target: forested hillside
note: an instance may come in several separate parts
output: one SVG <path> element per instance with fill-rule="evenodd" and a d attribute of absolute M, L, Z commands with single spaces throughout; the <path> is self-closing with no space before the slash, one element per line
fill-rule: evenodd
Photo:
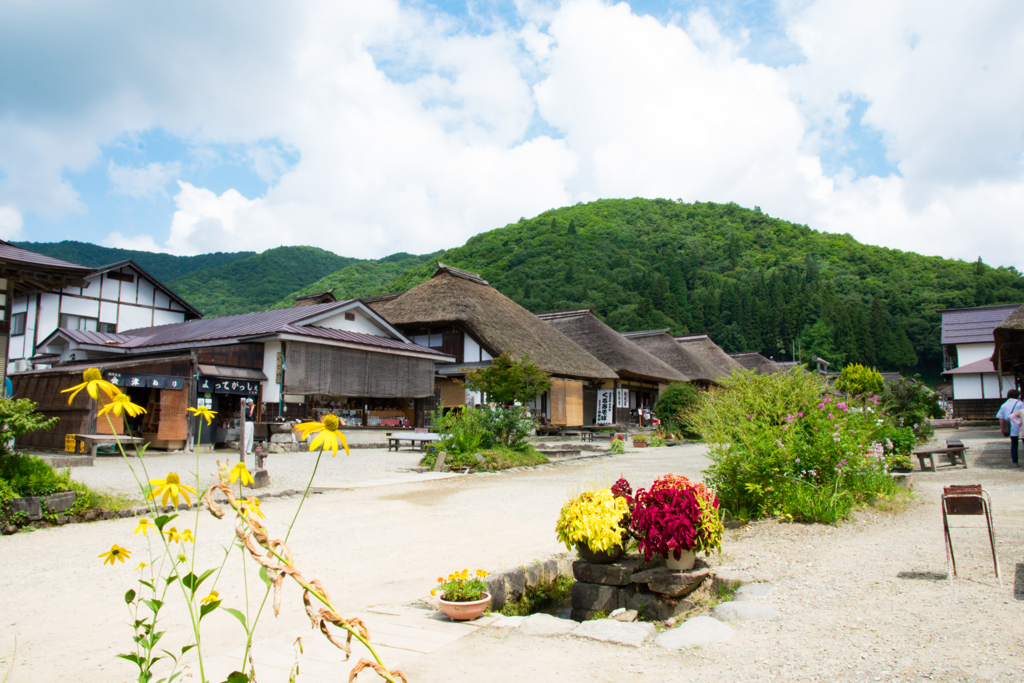
<path fill-rule="evenodd" d="M 1024 302 L 1024 279 L 1014 268 L 992 268 L 980 263 L 951 260 L 861 244 L 849 236 L 823 233 L 732 204 L 681 203 L 665 200 L 602 200 L 559 209 L 475 237 L 439 257 L 447 263 L 479 272 L 502 292 L 533 312 L 590 306 L 611 326 L 621 331 L 666 327 L 675 332 L 705 332 L 728 351 L 758 351 L 785 360 L 798 340 L 805 360 L 815 353 L 838 365 L 859 361 L 887 370 L 921 371 L 936 380 L 941 368 L 940 318 L 935 309 Z M 427 263 L 378 289 L 395 291 L 413 286 L 431 274 Z"/>
<path fill-rule="evenodd" d="M 268 309 L 289 294 L 329 274 L 343 269 L 356 260 L 314 247 L 279 247 L 218 267 L 194 272 L 170 281 L 169 286 L 187 301 L 210 317 L 230 315 Z"/>
<path fill-rule="evenodd" d="M 254 255 L 256 252 L 236 252 L 228 253 L 220 252 L 190 256 L 180 256 L 151 252 L 104 247 L 88 243 L 73 241 L 64 241 L 56 243 L 13 242 L 16 246 L 49 256 L 85 266 L 98 267 L 130 259 L 134 261 L 162 282 L 167 283 L 177 278 L 193 272 L 226 265 Z"/>

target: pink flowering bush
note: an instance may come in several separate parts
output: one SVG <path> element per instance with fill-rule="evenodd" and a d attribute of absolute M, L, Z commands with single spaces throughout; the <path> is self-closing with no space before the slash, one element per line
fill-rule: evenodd
<path fill-rule="evenodd" d="M 713 464 L 704 472 L 705 481 L 713 488 L 727 514 L 739 518 L 778 516 L 808 521 L 834 522 L 849 515 L 856 505 L 896 491 L 888 472 L 892 459 L 886 455 L 883 433 L 892 425 L 877 396 L 871 395 L 851 404 L 834 393 L 821 376 L 800 370 L 763 376 L 739 372 L 723 382 L 721 389 L 706 393 L 691 417 L 692 424 L 707 440 Z"/>

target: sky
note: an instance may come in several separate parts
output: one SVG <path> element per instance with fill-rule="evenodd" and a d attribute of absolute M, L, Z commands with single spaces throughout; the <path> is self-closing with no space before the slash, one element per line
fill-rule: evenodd
<path fill-rule="evenodd" d="M 425 253 L 460 245 L 471 236 L 554 208 L 602 198 L 639 197 L 736 203 L 824 231 L 850 234 L 865 243 L 1024 269 L 1024 4 L 1016 0 L 719 0 L 637 0 L 631 4 L 584 0 L 411 0 L 321 0 L 148 3 L 98 0 L 8 0 L 0 5 L 0 240 L 78 241 L 183 255 L 312 244 L 347 256 L 375 258 L 399 251 Z"/>

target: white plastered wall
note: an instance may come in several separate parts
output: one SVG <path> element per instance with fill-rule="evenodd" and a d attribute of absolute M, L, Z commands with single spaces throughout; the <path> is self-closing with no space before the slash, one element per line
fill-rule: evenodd
<path fill-rule="evenodd" d="M 390 338 L 391 336 L 374 321 L 358 309 L 350 309 L 312 323 L 312 326 L 346 331 Z M 345 313 L 353 314 L 354 320 L 345 320 Z"/>
<path fill-rule="evenodd" d="M 277 355 L 281 350 L 281 342 L 276 341 L 264 342 L 264 349 L 263 372 L 269 379 L 262 383 L 262 401 L 269 403 L 276 403 L 281 401 L 280 385 L 275 382 L 277 363 Z"/>
<path fill-rule="evenodd" d="M 994 351 L 994 342 L 987 343 L 957 344 L 957 356 L 958 368 L 980 360 L 991 358 Z"/>
<path fill-rule="evenodd" d="M 953 375 L 953 394 L 955 400 L 976 399 L 990 399 L 1004 397 L 1009 390 L 1014 388 L 1014 378 L 1010 375 L 1004 375 L 1001 395 L 1000 391 L 997 373 L 968 373 L 970 374 Z"/>

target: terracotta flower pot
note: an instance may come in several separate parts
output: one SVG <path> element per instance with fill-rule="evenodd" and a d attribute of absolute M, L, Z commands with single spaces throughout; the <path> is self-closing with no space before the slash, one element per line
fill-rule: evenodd
<path fill-rule="evenodd" d="M 635 439 L 632 443 L 634 448 L 643 448 L 647 447 L 648 443 L 645 441 L 635 441 Z"/>
<path fill-rule="evenodd" d="M 476 619 L 486 611 L 491 598 L 490 593 L 484 592 L 482 597 L 478 600 L 469 602 L 453 602 L 442 599 L 439 599 L 441 610 L 451 619 L 457 621 L 466 621 Z"/>
<path fill-rule="evenodd" d="M 622 556 L 624 551 L 622 546 L 616 546 L 609 551 L 594 551 L 590 549 L 586 543 L 577 543 L 577 551 L 581 559 L 592 564 L 609 564 L 616 561 Z"/>

